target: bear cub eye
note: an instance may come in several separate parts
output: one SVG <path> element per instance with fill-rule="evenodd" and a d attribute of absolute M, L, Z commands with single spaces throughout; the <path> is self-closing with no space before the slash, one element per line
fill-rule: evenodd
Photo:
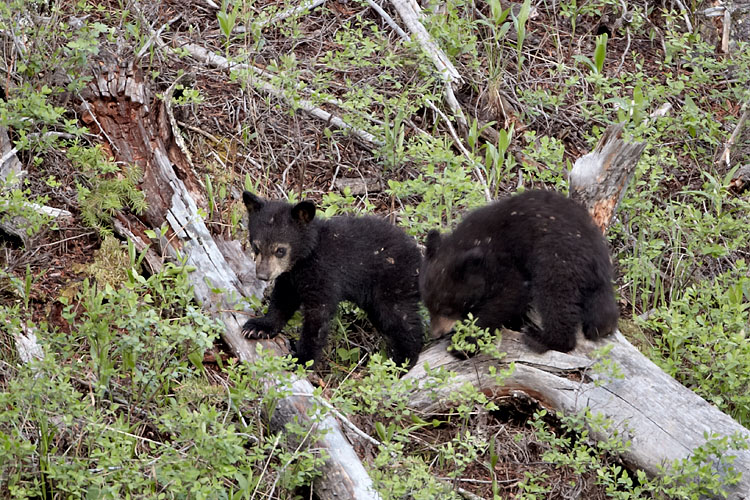
<path fill-rule="evenodd" d="M 260 251 L 259 247 L 256 243 L 252 243 L 251 249 L 253 253 L 254 254 L 256 255 L 260 253 Z"/>
<path fill-rule="evenodd" d="M 287 249 L 283 247 L 278 247 L 275 252 L 275 256 L 278 258 L 283 258 L 286 254 Z"/>

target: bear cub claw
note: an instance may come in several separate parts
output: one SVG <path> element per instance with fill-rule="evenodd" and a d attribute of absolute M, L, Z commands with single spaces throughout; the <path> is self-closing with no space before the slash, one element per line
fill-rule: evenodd
<path fill-rule="evenodd" d="M 265 320 L 265 318 L 253 318 L 244 323 L 242 330 L 243 335 L 247 338 L 252 339 L 267 339 L 274 338 L 278 333 L 270 322 Z"/>

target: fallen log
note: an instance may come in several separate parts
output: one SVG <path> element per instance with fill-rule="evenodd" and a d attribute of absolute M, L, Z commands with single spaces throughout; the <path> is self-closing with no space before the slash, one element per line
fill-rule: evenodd
<path fill-rule="evenodd" d="M 612 425 L 605 430 L 592 432 L 593 438 L 606 441 L 616 435 L 624 441 L 631 440 L 631 445 L 621 457 L 627 465 L 642 469 L 652 476 L 660 473 L 660 468 L 687 457 L 698 447 L 706 442 L 705 433 L 729 436 L 737 434 L 750 440 L 749 431 L 664 372 L 635 348 L 618 332 L 608 339 L 596 343 L 580 337 L 577 349 L 568 353 L 552 351 L 542 354 L 531 353 L 525 346 L 519 333 L 504 330 L 499 350 L 508 354 L 500 362 L 488 356 L 479 356 L 466 360 L 458 360 L 446 351 L 450 340 L 442 340 L 422 353 L 417 364 L 405 377 L 425 382 L 429 382 L 429 375 L 423 366 L 426 362 L 431 369 L 443 368 L 454 373 L 449 386 L 415 392 L 409 403 L 410 408 L 429 414 L 443 412 L 454 403 L 450 393 L 457 393 L 463 384 L 470 383 L 486 394 L 494 398 L 523 395 L 532 398 L 548 409 L 570 415 L 581 414 L 588 409 L 594 414 L 600 413 L 612 420 Z M 743 500 L 750 491 L 750 450 L 737 450 L 730 453 L 736 457 L 732 466 L 743 474 L 740 482 L 730 487 L 728 499 Z M 597 359 L 591 353 L 609 343 L 613 346 L 607 357 L 618 365 L 624 377 L 614 380 L 610 375 L 591 370 Z M 488 367 L 507 368 L 512 361 L 516 370 L 499 385 L 489 374 Z"/>
<path fill-rule="evenodd" d="M 100 127 L 117 161 L 140 166 L 144 174 L 140 187 L 147 197 L 148 209 L 141 215 L 119 214 L 117 226 L 127 235 L 140 235 L 148 228 L 159 234 L 162 225 L 166 220 L 169 229 L 159 243 L 163 253 L 171 258 L 184 258 L 186 264 L 197 269 L 189 275 L 197 299 L 214 317 L 221 319 L 226 327 L 223 338 L 240 361 L 254 362 L 260 354 L 256 347 L 260 343 L 266 353 L 287 354 L 281 338 L 250 342 L 242 337 L 240 327 L 243 322 L 240 298 L 260 292 L 257 281 L 246 278 L 255 274 L 238 241 L 216 242 L 203 222 L 196 200 L 203 200 L 204 196 L 182 152 L 176 145 L 163 103 L 154 100 L 141 72 L 129 62 L 105 54 L 91 67 L 96 76 L 81 94 L 86 102 L 84 119 L 89 125 Z M 327 452 L 328 458 L 313 486 L 316 496 L 322 499 L 379 499 L 368 474 L 334 418 L 329 415 L 315 425 L 308 415 L 320 410 L 313 406 L 313 386 L 305 379 L 296 379 L 286 385 L 291 395 L 280 400 L 269 417 L 272 430 L 282 431 L 286 422 L 314 425 L 322 432 L 315 445 Z M 278 385 L 278 380 L 263 380 L 268 389 Z"/>

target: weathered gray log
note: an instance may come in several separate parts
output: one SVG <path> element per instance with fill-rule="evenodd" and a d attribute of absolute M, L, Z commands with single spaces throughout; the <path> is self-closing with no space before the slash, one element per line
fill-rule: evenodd
<path fill-rule="evenodd" d="M 621 139 L 624 123 L 608 126 L 594 150 L 576 161 L 569 175 L 570 197 L 578 201 L 587 208 L 596 223 L 604 232 L 609 225 L 624 194 L 627 186 L 634 173 L 638 161 L 646 145 L 645 142 L 630 144 Z"/>
<path fill-rule="evenodd" d="M 189 275 L 198 301 L 227 327 L 223 337 L 239 360 L 253 363 L 259 356 L 256 346 L 261 343 L 267 353 L 286 354 L 281 340 L 248 341 L 242 337 L 240 330 L 243 321 L 240 298 L 260 291 L 257 281 L 247 279 L 248 275 L 254 276 L 249 259 L 243 257 L 240 243 L 235 241 L 216 243 L 204 223 L 195 200 L 202 200 L 204 196 L 180 149 L 174 143 L 171 129 L 162 104 L 153 100 L 140 72 L 128 62 L 121 62 L 110 56 L 104 56 L 92 66 L 96 76 L 81 95 L 86 101 L 84 120 L 101 128 L 117 161 L 138 165 L 145 174 L 140 187 L 147 197 L 148 209 L 138 218 L 122 213 L 117 226 L 127 228 L 126 234 L 140 236 L 146 228 L 159 232 L 165 220 L 170 228 L 160 243 L 165 254 L 172 258 L 183 257 L 187 265 L 194 266 L 196 270 Z M 307 413 L 313 410 L 313 386 L 305 379 L 296 379 L 286 384 L 293 395 L 280 399 L 270 417 L 271 429 L 282 430 L 286 422 L 307 423 L 324 432 L 315 445 L 330 455 L 313 487 L 316 494 L 321 499 L 379 499 L 369 476 L 334 418 L 330 416 L 313 425 Z M 277 385 L 277 380 L 263 380 L 268 389 Z M 156 109 L 148 108 L 153 101 L 158 103 Z"/>
<path fill-rule="evenodd" d="M 534 399 L 546 408 L 570 415 L 579 414 L 589 408 L 593 414 L 600 413 L 611 419 L 612 427 L 592 437 L 602 440 L 618 435 L 622 440 L 631 440 L 631 445 L 622 457 L 627 464 L 640 468 L 652 475 L 658 474 L 662 466 L 687 457 L 698 447 L 706 442 L 704 432 L 726 436 L 737 433 L 750 439 L 750 431 L 669 376 L 631 345 L 619 332 L 598 343 L 579 338 L 577 349 L 567 354 L 555 351 L 539 354 L 528 352 L 518 332 L 504 331 L 500 347 L 507 355 L 500 363 L 486 356 L 480 356 L 467 360 L 458 360 L 447 352 L 448 340 L 443 340 L 422 353 L 417 364 L 405 377 L 427 382 L 428 376 L 423 367 L 425 361 L 433 369 L 442 367 L 455 373 L 450 386 L 415 392 L 409 403 L 410 408 L 428 413 L 440 412 L 451 406 L 451 394 L 466 383 L 470 383 L 486 394 L 499 397 L 516 395 L 520 392 Z M 736 500 L 746 498 L 750 488 L 750 450 L 732 451 L 736 458 L 732 466 L 743 474 L 741 481 L 731 488 L 729 498 Z M 592 351 L 610 342 L 614 345 L 608 357 L 619 366 L 625 378 L 615 379 L 590 369 L 595 362 L 591 355 Z M 505 368 L 515 361 L 515 372 L 500 385 L 488 373 L 489 366 Z"/>

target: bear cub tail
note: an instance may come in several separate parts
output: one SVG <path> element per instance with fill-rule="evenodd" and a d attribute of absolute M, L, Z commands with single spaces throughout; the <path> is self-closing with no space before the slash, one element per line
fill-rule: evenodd
<path fill-rule="evenodd" d="M 469 213 L 451 234 L 443 235 L 434 230 L 427 237 L 425 258 L 420 276 L 421 296 L 431 316 L 431 332 L 435 337 L 449 332 L 454 322 L 472 314 L 480 327 L 492 329 L 504 327 L 525 330 L 525 342 L 538 353 L 550 349 L 566 352 L 576 347 L 576 332 L 581 329 L 586 338 L 597 339 L 612 333 L 617 328 L 618 312 L 612 282 L 612 267 L 606 242 L 586 210 L 576 202 L 554 192 L 532 190 L 496 202 Z"/>
<path fill-rule="evenodd" d="M 250 338 L 269 338 L 277 335 L 296 311 L 302 307 L 304 317 L 302 333 L 294 351 L 300 363 L 318 361 L 326 344 L 331 322 L 341 301 L 351 301 L 364 310 L 375 327 L 385 337 L 390 357 L 399 365 L 407 362 L 411 367 L 417 360 L 423 344 L 423 327 L 419 311 L 418 275 L 421 263 L 421 256 L 415 241 L 400 229 L 379 218 L 345 216 L 322 219 L 315 217 L 315 205 L 308 200 L 292 205 L 284 202 L 265 200 L 245 190 L 243 200 L 249 215 L 248 226 L 250 243 L 258 279 L 275 281 L 267 313 L 264 317 L 250 319 L 243 325 L 243 333 Z"/>

